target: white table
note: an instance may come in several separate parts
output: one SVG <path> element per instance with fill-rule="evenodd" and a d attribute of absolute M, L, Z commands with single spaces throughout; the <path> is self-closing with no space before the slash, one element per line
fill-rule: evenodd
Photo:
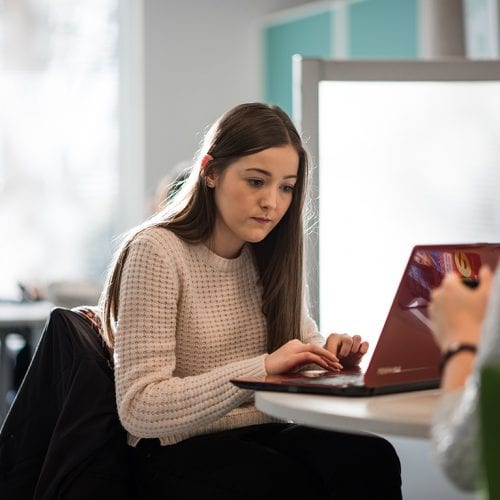
<path fill-rule="evenodd" d="M 45 322 L 51 310 L 54 306 L 51 302 L 45 301 L 37 301 L 35 302 L 0 302 L 0 328 L 6 328 L 20 326 L 36 327 Z"/>
<path fill-rule="evenodd" d="M 35 302 L 0 302 L 0 425 L 4 418 L 8 409 L 6 399 L 7 392 L 10 388 L 11 378 L 11 374 L 9 368 L 6 347 L 6 342 L 7 336 L 11 333 L 17 333 L 25 330 L 29 330 L 29 337 L 25 340 L 30 343 L 34 349 L 37 344 L 43 327 L 54 305 L 46 301 L 39 301 Z"/>
<path fill-rule="evenodd" d="M 323 429 L 363 433 L 363 432 L 425 439 L 429 437 L 432 414 L 440 392 L 436 389 L 396 394 L 365 397 L 345 397 L 260 391 L 255 392 L 255 400 L 257 408 L 265 413 L 278 418 Z"/>

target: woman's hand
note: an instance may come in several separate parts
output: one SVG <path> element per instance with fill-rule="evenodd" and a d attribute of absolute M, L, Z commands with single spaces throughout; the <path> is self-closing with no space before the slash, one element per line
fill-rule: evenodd
<path fill-rule="evenodd" d="M 344 367 L 351 367 L 359 365 L 363 356 L 368 350 L 369 345 L 367 341 L 363 341 L 359 335 L 349 336 L 351 335 L 345 334 L 334 333 L 329 335 L 325 347 L 329 351 L 336 355 L 339 359 Z"/>
<path fill-rule="evenodd" d="M 274 375 L 293 371 L 312 363 L 316 364 L 328 371 L 340 371 L 342 367 L 336 355 L 321 346 L 314 344 L 306 344 L 297 339 L 289 341 L 265 358 L 265 368 L 268 375 Z"/>
<path fill-rule="evenodd" d="M 433 325 L 434 336 L 442 351 L 446 351 L 454 341 L 477 344 L 479 340 L 481 327 L 485 313 L 492 282 L 492 273 L 488 266 L 482 266 L 479 272 L 479 286 L 474 289 L 469 288 L 463 284 L 460 277 L 453 272 L 446 275 L 440 285 L 431 292 L 431 299 L 428 309 L 429 316 Z"/>

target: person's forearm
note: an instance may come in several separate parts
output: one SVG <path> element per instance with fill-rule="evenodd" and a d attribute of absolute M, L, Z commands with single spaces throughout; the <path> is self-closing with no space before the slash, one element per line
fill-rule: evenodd
<path fill-rule="evenodd" d="M 468 377 L 471 373 L 473 368 L 476 356 L 475 352 L 463 351 L 456 354 L 448 360 L 444 369 L 441 382 L 441 387 L 444 392 L 452 391 L 463 387 Z"/>

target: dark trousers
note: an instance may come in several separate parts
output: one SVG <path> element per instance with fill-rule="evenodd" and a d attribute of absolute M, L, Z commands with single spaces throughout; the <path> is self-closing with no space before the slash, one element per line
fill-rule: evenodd
<path fill-rule="evenodd" d="M 399 459 L 392 445 L 382 438 L 370 435 L 358 435 L 319 430 L 298 425 L 276 423 L 241 428 L 194 437 L 170 446 L 160 446 L 158 440 L 141 440 L 136 448 L 130 450 L 137 474 L 138 488 L 143 499 L 181 499 L 185 500 L 202 499 L 232 500 L 253 499 L 293 500 L 322 499 L 348 500 L 367 499 L 401 499 L 401 471 Z"/>

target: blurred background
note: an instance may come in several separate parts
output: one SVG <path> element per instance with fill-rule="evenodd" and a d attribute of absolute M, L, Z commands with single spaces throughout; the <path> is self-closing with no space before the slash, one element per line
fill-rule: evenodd
<path fill-rule="evenodd" d="M 53 303 L 69 306 L 95 302 L 116 242 L 116 237 L 148 215 L 157 185 L 181 163 L 192 159 L 206 127 L 222 112 L 239 102 L 264 99 L 263 31 L 266 15 L 304 2 L 290 0 L 214 1 L 102 0 L 0 0 L 0 299 L 48 297 Z"/>
<path fill-rule="evenodd" d="M 295 0 L 183 0 L 0 0 L 0 299 L 48 297 L 54 303 L 68 306 L 95 302 L 119 235 L 148 215 L 157 189 L 162 181 L 192 159 L 207 126 L 224 110 L 240 102 L 258 100 L 276 103 L 292 113 L 291 56 L 296 53 L 308 56 L 331 58 L 428 58 L 445 56 L 498 58 L 498 0 L 334 0 L 326 2 Z"/>

